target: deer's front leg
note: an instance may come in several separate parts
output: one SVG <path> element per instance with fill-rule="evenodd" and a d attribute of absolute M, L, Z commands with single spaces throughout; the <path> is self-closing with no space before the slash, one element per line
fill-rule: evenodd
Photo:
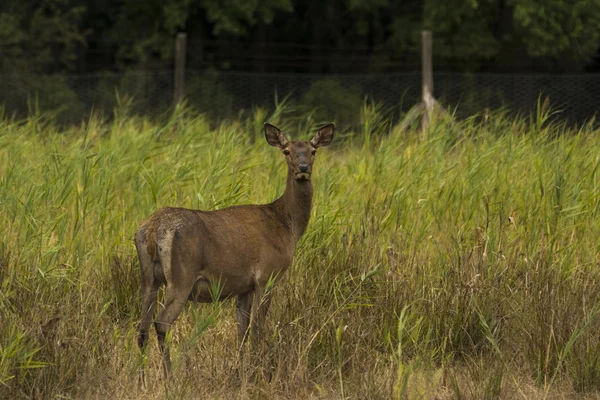
<path fill-rule="evenodd" d="M 236 317 L 238 328 L 238 339 L 239 351 L 241 352 L 243 347 L 247 340 L 249 333 L 249 329 L 252 304 L 253 291 L 237 296 L 236 301 Z"/>
<path fill-rule="evenodd" d="M 261 345 L 264 333 L 264 324 L 270 306 L 271 298 L 271 290 L 265 292 L 265 287 L 256 286 L 254 291 L 253 298 L 251 329 L 251 338 L 252 346 L 255 350 L 259 350 L 259 346 Z"/>

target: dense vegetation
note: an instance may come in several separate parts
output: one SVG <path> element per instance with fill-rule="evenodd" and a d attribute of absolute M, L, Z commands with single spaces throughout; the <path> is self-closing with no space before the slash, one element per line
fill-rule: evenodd
<path fill-rule="evenodd" d="M 94 110 L 112 110 L 116 91 L 120 97 L 136 98 L 137 112 L 147 115 L 164 112 L 172 103 L 174 45 L 176 32 L 187 32 L 186 95 L 191 105 L 218 118 L 229 119 L 243 109 L 259 105 L 269 107 L 275 91 L 281 96 L 293 95 L 298 102 L 309 107 L 328 108 L 354 115 L 365 96 L 395 108 L 402 101 L 406 112 L 420 93 L 420 32 L 425 29 L 433 30 L 433 69 L 461 75 L 437 76 L 434 94 L 447 108 L 459 107 L 463 116 L 506 105 L 518 112 L 529 113 L 536 97 L 542 93 L 565 110 L 572 121 L 584 122 L 596 112 L 596 80 L 592 76 L 555 80 L 539 73 L 575 73 L 600 71 L 600 2 L 596 0 L 412 0 L 408 1 L 368 0 L 321 1 L 317 0 L 222 1 L 210 0 L 3 0 L 0 4 L 0 107 L 21 117 L 38 110 L 61 113 L 61 122 L 78 123 Z M 514 74 L 501 76 L 484 72 L 536 73 L 535 78 L 525 79 Z M 356 120 L 337 115 L 346 122 Z"/>
<path fill-rule="evenodd" d="M 600 290 L 599 281 L 600 190 L 598 177 L 600 134 L 588 126 L 575 131 L 551 124 L 543 110 L 529 122 L 495 115 L 450 127 L 437 122 L 426 135 L 399 131 L 366 105 L 357 131 L 338 132 L 334 145 L 319 153 L 315 165 L 315 202 L 311 221 L 286 280 L 276 287 L 268 324 L 269 352 L 252 378 L 253 365 L 240 366 L 249 373 L 239 379 L 233 302 L 187 307 L 175 326 L 173 337 L 174 381 L 166 388 L 158 378 L 160 369 L 155 334 L 151 335 L 149 365 L 153 382 L 149 394 L 137 390 L 137 372 L 141 363 L 136 342 L 136 327 L 140 317 L 139 271 L 131 236 L 140 222 L 161 205 L 208 209 L 274 200 L 283 190 L 285 169 L 282 156 L 263 141 L 261 123 L 266 119 L 288 129 L 292 136 L 306 137 L 316 124 L 309 116 L 291 121 L 283 109 L 210 127 L 205 118 L 180 109 L 160 122 L 130 116 L 118 111 L 111 123 L 93 119 L 78 127 L 62 129 L 43 116 L 20 121 L 0 119 L 0 398 L 67 397 L 163 398 L 166 390 L 174 397 L 367 398 L 494 398 L 595 397 L 600 396 Z"/>
<path fill-rule="evenodd" d="M 350 0 L 325 2 L 318 0 L 221 1 L 213 0 L 41 0 L 37 1 L 3 0 L 0 5 L 0 73 L 7 74 L 74 72 L 89 72 L 129 68 L 166 68 L 172 63 L 173 39 L 178 30 L 188 32 L 190 45 L 188 61 L 189 67 L 280 72 L 384 72 L 415 69 L 418 65 L 419 32 L 423 29 L 432 29 L 435 37 L 436 68 L 463 71 L 500 71 L 577 72 L 590 68 L 598 70 L 597 56 L 600 42 L 600 3 L 596 0 L 413 0 L 400 2 L 387 0 Z"/>

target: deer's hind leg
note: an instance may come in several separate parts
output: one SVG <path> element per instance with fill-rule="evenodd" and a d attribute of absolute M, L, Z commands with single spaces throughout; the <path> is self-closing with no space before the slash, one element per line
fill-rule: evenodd
<path fill-rule="evenodd" d="M 138 331 L 138 345 L 142 353 L 146 351 L 147 344 L 149 337 L 149 328 L 152 322 L 156 307 L 157 294 L 160 286 L 155 281 L 150 284 L 142 286 L 142 316 Z"/>
<path fill-rule="evenodd" d="M 147 354 L 147 344 L 149 337 L 149 330 L 155 311 L 156 306 L 157 294 L 160 284 L 154 277 L 154 263 L 147 251 L 146 246 L 145 229 L 141 228 L 137 233 L 135 237 L 135 243 L 140 265 L 141 283 L 141 299 L 142 297 L 141 321 L 138 328 L 138 345 L 143 356 Z M 145 372 L 144 374 L 145 365 L 140 369 L 139 382 L 141 388 L 145 383 Z"/>
<path fill-rule="evenodd" d="M 172 285 L 168 285 L 165 294 L 164 308 L 160 312 L 154 323 L 157 334 L 159 346 L 162 356 L 164 375 L 167 379 L 171 368 L 169 347 L 165 342 L 167 334 L 175 321 L 178 317 L 183 309 L 188 299 L 188 297 L 191 291 L 191 287 L 179 287 Z"/>
<path fill-rule="evenodd" d="M 160 285 L 153 283 L 148 286 L 143 286 L 142 291 L 142 318 L 138 330 L 138 343 L 142 356 L 143 357 L 147 356 L 147 345 L 149 337 L 149 328 L 152 322 L 156 307 L 157 293 Z M 146 384 L 145 379 L 146 360 L 143 360 L 139 376 L 139 384 L 141 388 Z"/>
<path fill-rule="evenodd" d="M 141 274 L 142 315 L 138 330 L 138 345 L 141 351 L 145 351 L 148 339 L 150 325 L 154 316 L 156 305 L 157 295 L 160 284 L 153 276 L 154 263 L 150 259 L 147 254 L 143 255 L 139 254 Z"/>
<path fill-rule="evenodd" d="M 164 376 L 168 378 L 171 367 L 169 346 L 165 343 L 166 336 L 183 309 L 191 295 L 196 282 L 195 271 L 188 266 L 195 264 L 190 260 L 181 259 L 179 255 L 184 252 L 177 240 L 177 233 L 172 239 L 167 237 L 162 244 L 160 256 L 162 266 L 167 278 L 167 282 L 165 290 L 164 307 L 159 313 L 154 323 L 162 356 Z"/>

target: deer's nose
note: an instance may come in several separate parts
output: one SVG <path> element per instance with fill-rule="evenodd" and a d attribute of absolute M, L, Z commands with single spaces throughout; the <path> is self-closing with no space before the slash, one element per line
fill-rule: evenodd
<path fill-rule="evenodd" d="M 305 164 L 299 166 L 300 173 L 301 172 L 303 173 L 308 171 L 308 165 L 303 165 Z"/>

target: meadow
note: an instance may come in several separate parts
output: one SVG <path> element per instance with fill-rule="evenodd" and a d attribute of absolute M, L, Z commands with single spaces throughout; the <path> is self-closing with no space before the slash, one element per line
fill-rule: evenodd
<path fill-rule="evenodd" d="M 136 328 L 141 314 L 139 266 L 132 237 L 139 224 L 160 206 L 176 206 L 211 210 L 237 204 L 271 202 L 284 191 L 286 169 L 283 156 L 264 141 L 262 121 L 277 124 L 295 138 L 309 138 L 318 124 L 310 115 L 291 117 L 282 106 L 271 113 L 263 110 L 215 125 L 186 108 L 153 120 L 118 110 L 110 121 L 95 116 L 76 127 L 59 127 L 49 116 L 37 115 L 18 121 L 3 115 L 0 122 L 0 398 L 154 398 L 491 399 L 600 398 L 600 177 L 600 133 L 592 124 L 572 129 L 552 118 L 551 112 L 542 107 L 530 118 L 515 118 L 501 114 L 472 118 L 455 125 L 435 122 L 424 136 L 416 128 L 401 132 L 379 108 L 365 104 L 358 125 L 337 130 L 333 144 L 317 154 L 313 178 L 315 197 L 309 228 L 297 247 L 294 264 L 276 288 L 267 323 L 268 351 L 258 367 L 238 360 L 234 301 L 186 306 L 172 333 L 173 380 L 167 384 L 160 379 L 160 361 L 155 332 L 151 330 L 148 360 L 139 356 Z M 138 388 L 138 371 L 144 361 L 148 364 L 151 385 L 144 391 Z"/>

